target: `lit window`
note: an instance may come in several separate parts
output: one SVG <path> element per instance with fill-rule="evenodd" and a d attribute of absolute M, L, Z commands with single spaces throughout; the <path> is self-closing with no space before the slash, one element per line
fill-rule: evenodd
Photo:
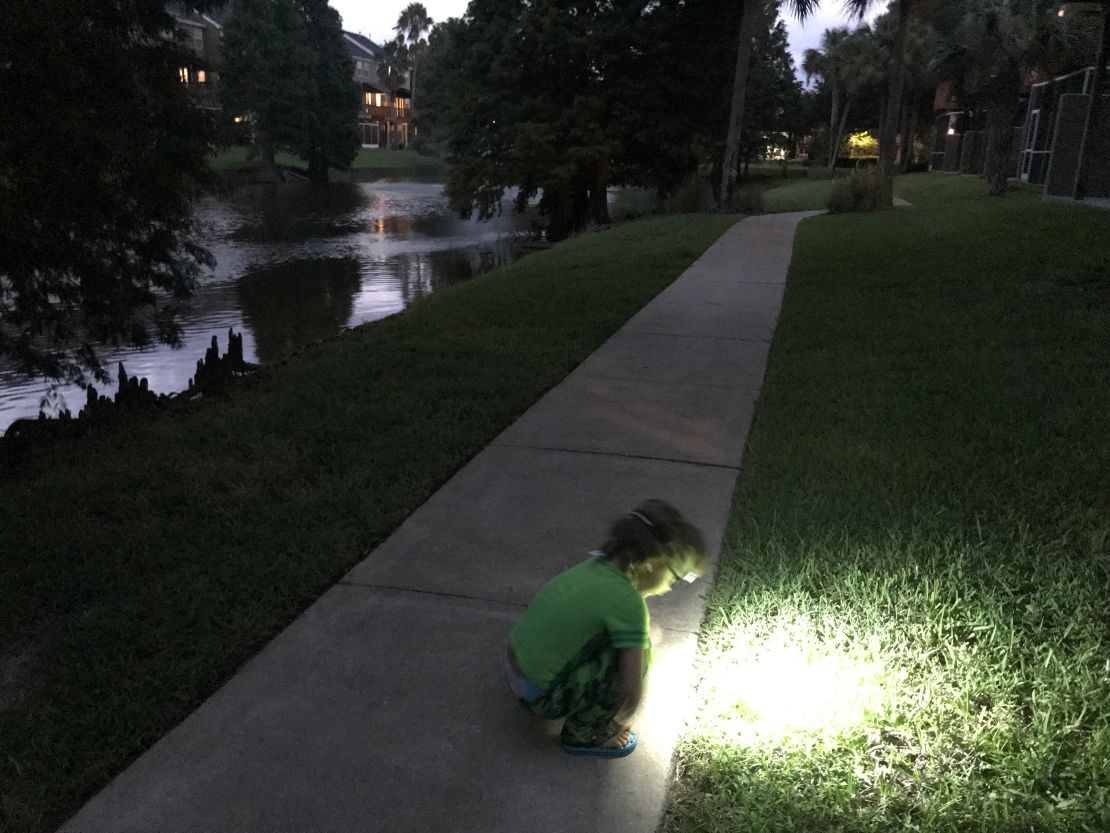
<path fill-rule="evenodd" d="M 180 82 L 185 84 L 189 83 L 189 69 L 186 67 L 180 67 L 179 70 L 179 78 Z"/>
<path fill-rule="evenodd" d="M 373 101 L 372 100 L 372 94 L 367 91 L 364 95 L 364 99 L 366 106 L 372 106 Z"/>
<path fill-rule="evenodd" d="M 385 102 L 386 96 L 378 92 L 375 96 L 375 103 L 378 107 L 385 106 Z"/>
<path fill-rule="evenodd" d="M 197 84 L 206 84 L 206 72 L 203 70 L 197 70 Z"/>

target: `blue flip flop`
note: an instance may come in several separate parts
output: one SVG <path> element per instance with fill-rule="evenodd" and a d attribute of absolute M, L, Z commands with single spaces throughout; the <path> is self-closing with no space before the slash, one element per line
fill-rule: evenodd
<path fill-rule="evenodd" d="M 637 737 L 635 731 L 629 731 L 629 741 L 621 747 L 611 747 L 600 745 L 590 744 L 586 745 L 562 743 L 562 750 L 570 755 L 601 757 L 606 758 L 620 758 L 631 754 L 637 745 Z"/>

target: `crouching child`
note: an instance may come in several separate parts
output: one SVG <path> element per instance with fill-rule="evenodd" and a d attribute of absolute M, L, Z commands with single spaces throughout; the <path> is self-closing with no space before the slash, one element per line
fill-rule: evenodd
<path fill-rule="evenodd" d="M 605 543 L 585 560 L 545 583 L 509 636 L 505 660 L 508 685 L 521 704 L 536 718 L 565 719 L 560 738 L 565 753 L 620 758 L 635 750 L 636 736 L 629 723 L 642 697 L 644 679 L 652 657 L 646 597 L 667 593 L 676 583 L 691 582 L 704 571 L 706 555 L 703 536 L 675 507 L 662 500 L 649 500 L 613 523 Z"/>

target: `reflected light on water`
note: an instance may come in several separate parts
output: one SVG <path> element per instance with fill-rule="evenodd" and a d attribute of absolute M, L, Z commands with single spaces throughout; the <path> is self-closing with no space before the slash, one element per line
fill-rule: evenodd
<path fill-rule="evenodd" d="M 244 357 L 250 362 L 276 362 L 307 343 L 396 312 L 442 286 L 464 280 L 516 259 L 516 235 L 529 229 L 534 216 L 505 214 L 488 223 L 461 219 L 449 209 L 441 185 L 432 183 L 337 183 L 326 189 L 297 185 L 247 187 L 223 199 L 207 199 L 198 203 L 197 212 L 206 245 L 217 259 L 216 269 L 203 277 L 180 321 L 184 330 L 183 350 L 158 345 L 142 350 L 106 350 L 102 357 L 113 380 L 120 360 L 130 375 L 149 379 L 151 389 L 162 394 L 183 390 L 214 334 L 224 349 L 229 327 L 244 334 Z M 0 365 L 0 433 L 16 418 L 35 416 L 48 387 L 43 381 L 24 379 Z M 61 402 L 76 413 L 86 398 L 78 387 L 60 388 Z M 115 383 L 96 387 L 113 395 Z"/>

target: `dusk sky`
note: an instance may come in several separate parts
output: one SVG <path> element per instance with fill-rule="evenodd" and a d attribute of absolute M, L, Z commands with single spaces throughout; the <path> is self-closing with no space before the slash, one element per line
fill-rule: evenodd
<path fill-rule="evenodd" d="M 389 40 L 394 36 L 393 28 L 402 9 L 408 4 L 409 0 L 393 0 L 389 2 L 369 3 L 364 0 L 331 0 L 331 5 L 338 10 L 343 19 L 344 28 L 364 34 L 379 43 Z M 802 53 L 807 49 L 818 45 L 823 31 L 827 28 L 845 24 L 849 19 L 843 14 L 840 2 L 824 2 L 817 13 L 803 25 L 796 20 L 788 12 L 785 16 L 790 36 L 791 50 L 794 55 L 796 64 L 800 65 Z M 467 0 L 423 0 L 425 6 L 433 20 L 438 22 L 447 18 L 461 16 L 467 7 Z M 878 3 L 868 19 L 873 18 L 886 9 L 886 3 Z"/>

